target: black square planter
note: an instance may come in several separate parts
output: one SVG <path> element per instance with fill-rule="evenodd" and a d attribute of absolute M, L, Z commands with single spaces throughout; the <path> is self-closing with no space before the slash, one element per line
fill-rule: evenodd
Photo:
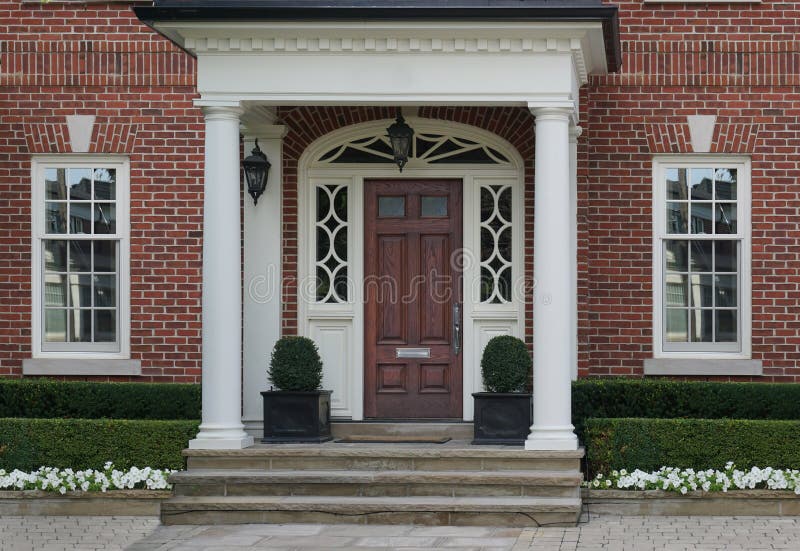
<path fill-rule="evenodd" d="M 523 445 L 529 434 L 532 421 L 531 394 L 521 393 L 496 393 L 482 392 L 473 394 L 474 402 L 474 438 L 471 444 L 488 444 Z"/>
<path fill-rule="evenodd" d="M 264 406 L 264 436 L 260 442 L 264 443 L 318 443 L 332 440 L 330 421 L 330 398 L 332 391 L 319 390 L 310 392 L 292 391 L 267 391 L 261 392 Z"/>

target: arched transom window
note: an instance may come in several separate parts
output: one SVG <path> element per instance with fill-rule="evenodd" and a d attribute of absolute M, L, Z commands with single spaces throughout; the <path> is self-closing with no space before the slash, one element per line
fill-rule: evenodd
<path fill-rule="evenodd" d="M 429 164 L 471 164 L 510 165 L 509 159 L 496 149 L 469 139 L 449 134 L 429 133 L 417 132 L 414 137 L 410 157 Z M 337 145 L 320 156 L 318 162 L 322 164 L 366 164 L 393 163 L 393 157 L 388 135 L 376 135 L 356 139 Z"/>

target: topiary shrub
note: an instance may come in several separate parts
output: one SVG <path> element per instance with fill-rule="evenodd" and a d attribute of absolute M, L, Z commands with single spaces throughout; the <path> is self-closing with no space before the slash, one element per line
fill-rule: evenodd
<path fill-rule="evenodd" d="M 316 345 L 310 338 L 295 336 L 287 336 L 278 340 L 274 347 L 269 368 L 269 382 L 280 390 L 287 391 L 313 391 L 320 388 L 322 380 L 322 362 Z"/>
<path fill-rule="evenodd" d="M 484 386 L 488 391 L 497 393 L 520 392 L 524 391 L 529 379 L 532 368 L 532 361 L 531 356 L 524 342 L 518 338 L 507 335 L 493 337 L 485 347 L 481 361 L 481 368 Z"/>

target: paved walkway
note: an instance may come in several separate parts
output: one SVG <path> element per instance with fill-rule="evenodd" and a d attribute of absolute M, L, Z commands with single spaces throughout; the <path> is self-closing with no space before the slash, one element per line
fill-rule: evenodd
<path fill-rule="evenodd" d="M 800 550 L 800 517 L 701 517 L 639 516 L 633 517 L 599 516 L 574 528 L 543 528 L 526 530 L 521 536 L 513 551 L 532 549 L 544 551 L 582 551 L 605 550 L 625 551 L 732 550 L 785 549 Z"/>
<path fill-rule="evenodd" d="M 800 517 L 633 517 L 599 516 L 574 528 L 545 528 L 515 529 L 507 528 L 335 525 L 160 526 L 156 517 L 62 517 L 0 516 L 0 550 L 5 551 L 117 550 L 144 551 L 241 551 L 249 549 L 275 550 L 350 549 L 362 551 L 396 549 L 407 551 L 427 549 L 498 551 L 556 550 L 560 551 L 623 550 L 715 550 L 800 549 Z"/>
<path fill-rule="evenodd" d="M 150 534 L 159 527 L 159 520 L 154 517 L 116 517 L 56 516 L 0 516 L 0 551 L 37 551 L 88 550 L 121 551 L 132 543 Z"/>

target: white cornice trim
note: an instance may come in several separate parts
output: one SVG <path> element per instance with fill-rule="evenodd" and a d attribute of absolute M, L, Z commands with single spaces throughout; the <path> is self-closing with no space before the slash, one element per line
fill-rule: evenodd
<path fill-rule="evenodd" d="M 303 23 L 276 23 L 268 22 L 246 23 L 217 22 L 213 23 L 161 22 L 155 26 L 197 56 L 236 54 L 360 54 L 389 53 L 412 54 L 572 54 L 580 83 L 587 83 L 589 73 L 604 73 L 606 69 L 602 25 L 596 22 L 461 23 L 457 22 L 435 23 L 375 22 Z"/>
<path fill-rule="evenodd" d="M 212 37 L 186 38 L 185 47 L 198 53 L 234 51 L 245 52 L 251 51 L 262 52 L 365 52 L 438 53 L 463 52 L 504 53 L 547 52 L 551 51 L 568 52 L 580 47 L 580 39 L 570 38 L 443 38 L 382 37 L 340 38 L 314 38 L 298 36 L 284 36 L 268 38 L 248 37 Z"/>
<path fill-rule="evenodd" d="M 564 53 L 573 55 L 577 74 L 582 84 L 588 83 L 588 70 L 584 52 L 584 40 L 577 38 L 450 38 L 446 39 L 430 38 L 381 37 L 375 38 L 310 38 L 302 37 L 244 38 L 232 37 L 222 38 L 210 37 L 196 38 L 186 37 L 184 47 L 198 55 L 223 54 L 227 52 L 246 53 L 332 53 L 359 53 L 364 54 L 379 53 L 430 54 L 469 54 L 474 53 L 491 54 Z"/>

